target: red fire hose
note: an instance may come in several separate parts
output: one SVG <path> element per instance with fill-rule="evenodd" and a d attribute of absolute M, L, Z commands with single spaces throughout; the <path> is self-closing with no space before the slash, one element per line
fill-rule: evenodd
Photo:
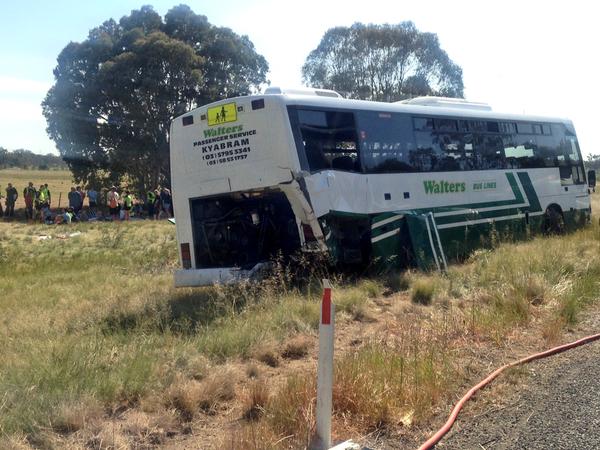
<path fill-rule="evenodd" d="M 532 361 L 550 356 L 600 339 L 600 334 L 595 334 L 564 345 L 559 346 L 540 353 L 534 354 L 509 364 L 503 366 L 493 372 L 487 377 L 468 391 L 454 407 L 446 423 L 435 434 L 419 447 L 419 450 L 427 450 L 432 448 L 449 432 L 464 404 L 479 390 L 484 387 L 496 378 L 501 373 L 506 369 Z"/>

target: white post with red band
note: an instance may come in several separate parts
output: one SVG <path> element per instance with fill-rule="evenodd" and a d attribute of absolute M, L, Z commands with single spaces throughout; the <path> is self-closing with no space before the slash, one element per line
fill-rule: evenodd
<path fill-rule="evenodd" d="M 319 348 L 317 390 L 316 423 L 316 436 L 314 450 L 322 450 L 329 449 L 331 445 L 331 426 L 332 404 L 333 370 L 334 336 L 334 307 L 331 297 L 331 286 L 328 280 L 324 278 L 323 283 L 323 294 L 319 330 Z"/>

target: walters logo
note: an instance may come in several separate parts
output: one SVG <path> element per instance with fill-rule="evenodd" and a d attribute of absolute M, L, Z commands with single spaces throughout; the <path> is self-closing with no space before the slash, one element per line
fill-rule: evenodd
<path fill-rule="evenodd" d="M 208 125 L 211 126 L 217 125 L 230 122 L 235 122 L 237 119 L 237 109 L 235 103 L 230 103 L 221 105 L 207 109 L 207 115 Z"/>
<path fill-rule="evenodd" d="M 423 182 L 426 195 L 427 194 L 434 194 L 457 193 L 466 192 L 466 182 L 455 182 L 441 181 L 425 180 Z"/>
<path fill-rule="evenodd" d="M 223 136 L 233 133 L 242 132 L 243 128 L 242 124 L 237 126 L 225 127 L 220 127 L 212 129 L 208 129 L 203 131 L 205 138 Z"/>

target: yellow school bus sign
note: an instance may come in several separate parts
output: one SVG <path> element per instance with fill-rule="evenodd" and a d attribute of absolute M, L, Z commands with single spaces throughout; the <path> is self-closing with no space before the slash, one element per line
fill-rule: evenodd
<path fill-rule="evenodd" d="M 217 125 L 229 122 L 233 122 L 237 120 L 237 109 L 235 103 L 229 103 L 214 107 L 208 108 L 207 115 L 208 125 L 211 126 Z"/>

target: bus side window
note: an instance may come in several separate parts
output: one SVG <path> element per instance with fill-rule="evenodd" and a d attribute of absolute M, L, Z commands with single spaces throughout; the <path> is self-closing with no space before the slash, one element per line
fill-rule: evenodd
<path fill-rule="evenodd" d="M 413 164 L 411 157 L 415 149 L 415 143 L 413 133 L 413 122 L 411 117 L 405 114 L 370 111 L 359 111 L 356 115 L 359 128 L 360 150 L 364 172 L 369 173 L 393 173 L 412 172 L 419 169 Z M 424 118 L 418 125 L 422 128 L 433 127 L 433 120 Z"/>
<path fill-rule="evenodd" d="M 334 169 L 348 171 L 361 171 L 358 150 L 358 143 L 353 113 L 341 111 L 298 109 L 298 121 L 308 165 L 311 172 L 327 169 Z"/>

